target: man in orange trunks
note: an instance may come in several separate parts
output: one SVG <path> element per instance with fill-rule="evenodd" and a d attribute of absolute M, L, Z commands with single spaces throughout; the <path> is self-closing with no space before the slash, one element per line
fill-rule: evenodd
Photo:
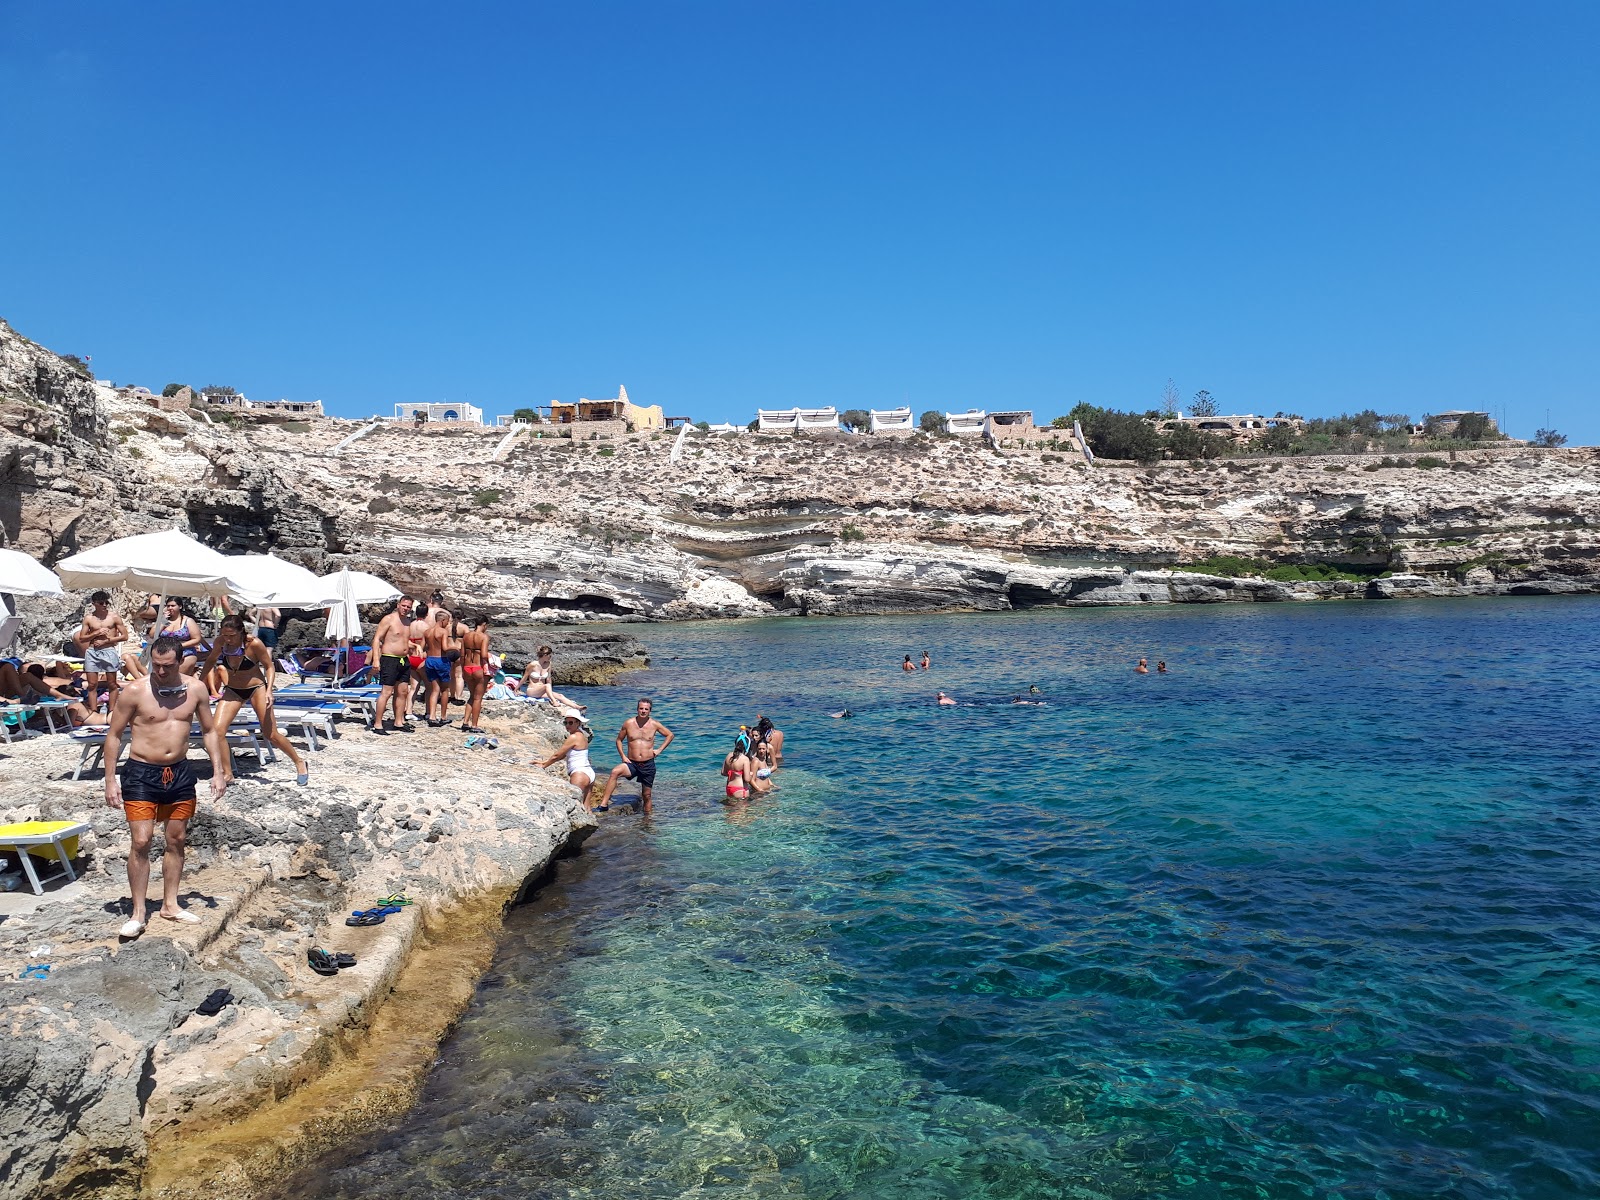
<path fill-rule="evenodd" d="M 151 647 L 150 674 L 119 690 L 104 744 L 105 795 L 108 806 L 122 809 L 128 819 L 132 841 L 127 867 L 132 900 L 132 917 L 119 931 L 124 938 L 136 938 L 145 931 L 150 862 L 149 851 L 156 821 L 164 822 L 163 901 L 158 914 L 168 920 L 196 925 L 200 918 L 177 905 L 185 854 L 187 823 L 195 811 L 196 779 L 187 755 L 192 721 L 198 720 L 212 766 L 211 793 L 218 799 L 226 789 L 222 738 L 214 725 L 205 686 L 198 677 L 182 675 L 183 640 L 163 635 Z M 131 731 L 130 757 L 119 782 L 117 767 L 124 729 Z"/>

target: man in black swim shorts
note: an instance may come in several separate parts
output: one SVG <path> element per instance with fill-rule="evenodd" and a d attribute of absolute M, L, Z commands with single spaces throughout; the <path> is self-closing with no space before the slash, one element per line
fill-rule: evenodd
<path fill-rule="evenodd" d="M 652 795 L 656 774 L 656 760 L 675 738 L 673 733 L 652 717 L 652 700 L 639 699 L 635 716 L 625 721 L 616 738 L 618 752 L 623 761 L 611 771 L 604 793 L 595 811 L 607 811 L 612 793 L 622 778 L 635 778 L 641 784 L 641 809 L 644 814 L 649 814 L 652 806 Z M 664 739 L 658 748 L 655 743 L 658 736 Z"/>

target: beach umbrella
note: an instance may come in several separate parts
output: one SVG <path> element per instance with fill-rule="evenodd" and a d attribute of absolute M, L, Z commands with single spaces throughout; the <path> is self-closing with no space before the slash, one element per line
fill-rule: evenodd
<path fill-rule="evenodd" d="M 355 604 L 359 605 L 387 603 L 401 597 L 401 591 L 383 579 L 368 573 L 343 568 L 339 571 L 321 577 L 321 583 L 335 587 L 334 595 L 342 597 L 346 594 L 343 589 L 347 586 Z M 344 581 L 344 577 L 348 577 L 348 586 Z"/>
<path fill-rule="evenodd" d="M 268 605 L 279 608 L 326 608 L 338 601 L 336 588 L 305 568 L 269 554 L 227 556 L 230 577 L 240 589 L 231 593 L 246 603 L 257 606 Z"/>
<path fill-rule="evenodd" d="M 336 655 L 336 676 L 343 679 L 346 656 L 349 645 L 361 636 L 362 629 L 358 605 L 362 603 L 375 603 L 381 601 L 365 601 L 360 598 L 362 594 L 373 595 L 382 589 L 371 586 L 375 584 L 387 588 L 383 581 L 369 575 L 363 576 L 368 583 L 363 585 L 362 578 L 364 573 L 344 569 L 325 578 L 322 582 L 332 584 L 337 598 L 328 609 L 325 634 L 338 648 Z"/>
<path fill-rule="evenodd" d="M 62 584 L 56 574 L 26 554 L 12 549 L 0 548 L 0 594 L 23 595 L 61 595 L 63 591 Z"/>
<path fill-rule="evenodd" d="M 0 591 L 0 650 L 11 649 L 20 632 L 22 620 L 17 614 L 14 602 L 9 594 Z"/>
<path fill-rule="evenodd" d="M 79 589 L 124 587 L 169 596 L 214 596 L 239 592 L 229 574 L 229 559 L 176 529 L 121 538 L 62 560 L 55 566 L 62 586 Z"/>
<path fill-rule="evenodd" d="M 358 605 L 363 602 L 358 599 L 358 590 L 352 577 L 355 574 L 346 569 L 329 578 L 335 581 L 335 598 L 327 611 L 326 637 L 338 643 L 347 643 L 361 637 L 362 629 Z"/>

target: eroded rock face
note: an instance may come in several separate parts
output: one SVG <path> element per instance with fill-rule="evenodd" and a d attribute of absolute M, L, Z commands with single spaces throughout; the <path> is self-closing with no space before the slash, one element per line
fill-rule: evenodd
<path fill-rule="evenodd" d="M 7 542 L 49 560 L 115 536 L 178 524 L 226 551 L 267 549 L 321 572 L 343 564 L 374 571 L 419 596 L 442 590 L 451 609 L 507 622 L 610 622 L 633 619 L 1005 608 L 1047 603 L 1200 602 L 1377 595 L 1408 590 L 1190 578 L 1173 583 L 1151 569 L 1223 554 L 1421 575 L 1436 593 L 1590 590 L 1600 572 L 1600 451 L 1509 449 L 1463 452 L 1444 468 L 1388 467 L 1361 456 L 1088 469 L 1080 459 L 1046 449 L 996 451 L 972 440 L 731 435 L 690 437 L 675 464 L 670 434 L 596 442 L 497 431 L 385 424 L 351 442 L 365 423 L 327 419 L 281 422 L 195 410 L 162 411 L 91 381 L 78 368 L 0 326 L 0 528 Z M 53 613 L 30 603 L 40 640 L 56 631 Z"/>

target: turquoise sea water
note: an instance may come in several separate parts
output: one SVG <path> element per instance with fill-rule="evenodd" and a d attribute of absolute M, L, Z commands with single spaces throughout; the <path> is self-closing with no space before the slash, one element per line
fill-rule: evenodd
<path fill-rule="evenodd" d="M 1555 1198 L 1600 1196 L 1600 750 L 1600 601 L 1526 600 L 1108 610 L 650 628 L 655 669 L 592 695 L 601 749 L 640 691 L 680 737 L 663 762 L 654 821 L 618 813 L 507 925 L 497 959 L 409 1117 L 295 1181 L 297 1197 L 1185 1197 Z M 780 793 L 736 812 L 723 808 L 717 767 L 736 723 L 769 713 L 790 737 Z M 899 658 L 927 649 L 933 672 L 903 675 Z M 1137 656 L 1168 660 L 1170 676 L 1131 674 Z M 1045 706 L 1009 704 L 1035 683 Z M 936 687 L 964 703 L 934 708 Z"/>

